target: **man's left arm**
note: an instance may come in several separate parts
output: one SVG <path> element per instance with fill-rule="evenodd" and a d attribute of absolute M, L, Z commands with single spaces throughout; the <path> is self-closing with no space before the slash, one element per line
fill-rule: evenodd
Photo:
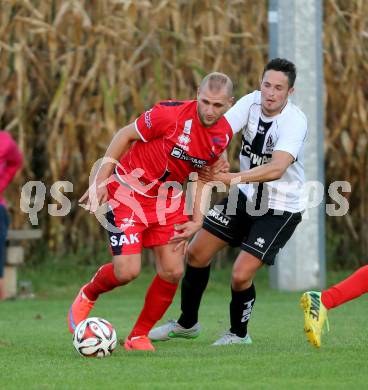
<path fill-rule="evenodd" d="M 263 165 L 255 167 L 246 171 L 242 171 L 238 173 L 227 173 L 226 181 L 223 182 L 226 184 L 235 183 L 260 182 L 266 182 L 276 180 L 281 178 L 285 172 L 288 167 L 294 162 L 294 157 L 287 152 L 283 151 L 277 151 L 273 152 L 271 161 Z"/>
<path fill-rule="evenodd" d="M 273 151 L 271 160 L 267 163 L 250 169 L 246 171 L 242 171 L 238 173 L 219 173 L 210 178 L 208 177 L 205 179 L 222 181 L 225 185 L 253 182 L 259 183 L 273 181 L 281 178 L 287 169 L 297 158 L 305 141 L 307 134 L 307 121 L 302 119 L 295 123 L 294 122 L 292 130 L 289 126 L 284 126 L 282 131 Z"/>

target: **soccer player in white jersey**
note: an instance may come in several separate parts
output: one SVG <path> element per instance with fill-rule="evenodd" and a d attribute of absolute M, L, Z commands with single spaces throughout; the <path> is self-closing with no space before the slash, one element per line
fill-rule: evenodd
<path fill-rule="evenodd" d="M 229 196 L 209 211 L 204 221 L 203 227 L 197 234 L 189 246 L 186 272 L 182 282 L 181 309 L 182 313 L 178 321 L 172 321 L 151 331 L 148 336 L 153 340 L 168 340 L 175 337 L 192 338 L 197 337 L 200 331 L 198 312 L 202 295 L 207 285 L 209 277 L 211 259 L 217 252 L 228 245 L 240 247 L 241 251 L 234 262 L 231 281 L 230 328 L 214 345 L 240 344 L 248 344 L 252 342 L 247 330 L 248 324 L 256 298 L 256 293 L 253 281 L 256 273 L 264 264 L 273 265 L 276 255 L 289 239 L 302 218 L 301 214 L 304 208 L 301 191 L 304 182 L 303 147 L 307 132 L 307 121 L 305 115 L 288 99 L 294 90 L 296 75 L 295 65 L 286 59 L 275 58 L 264 67 L 260 89 L 241 98 L 225 115 L 234 132 L 242 131 L 242 145 L 240 155 L 240 173 L 218 173 L 214 179 L 229 185 L 240 183 L 230 188 Z M 210 174 L 206 179 L 211 179 Z"/>

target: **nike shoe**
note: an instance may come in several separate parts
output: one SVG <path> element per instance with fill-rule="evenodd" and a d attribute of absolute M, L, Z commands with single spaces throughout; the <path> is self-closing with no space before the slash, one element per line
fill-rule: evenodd
<path fill-rule="evenodd" d="M 130 339 L 126 339 L 125 343 L 124 344 L 124 348 L 129 351 L 132 350 L 150 351 L 154 352 L 156 350 L 155 349 L 150 340 L 147 336 L 135 336 L 137 337 L 133 337 Z"/>
<path fill-rule="evenodd" d="M 329 325 L 327 315 L 327 310 L 321 301 L 321 292 L 310 291 L 303 294 L 300 300 L 300 304 L 304 311 L 304 331 L 306 335 L 309 342 L 313 345 L 318 348 L 321 346 L 321 335 L 323 331 L 325 321 L 327 326 L 327 331 L 329 331 Z"/>
<path fill-rule="evenodd" d="M 180 338 L 193 339 L 199 336 L 201 328 L 199 322 L 190 328 L 184 328 L 175 321 L 171 320 L 164 325 L 157 327 L 153 329 L 149 332 L 148 337 L 153 341 L 166 341 L 175 338 Z"/>
<path fill-rule="evenodd" d="M 68 327 L 70 332 L 73 333 L 77 325 L 82 321 L 88 318 L 89 314 L 93 307 L 95 302 L 88 299 L 83 292 L 83 288 L 86 286 L 83 286 L 72 304 L 69 309 L 67 321 L 68 321 Z"/>
<path fill-rule="evenodd" d="M 253 343 L 252 342 L 251 337 L 247 334 L 244 338 L 240 337 L 235 334 L 234 334 L 229 331 L 230 332 L 227 332 L 219 339 L 212 344 L 214 346 L 219 346 L 235 344 L 244 344 L 248 345 Z"/>

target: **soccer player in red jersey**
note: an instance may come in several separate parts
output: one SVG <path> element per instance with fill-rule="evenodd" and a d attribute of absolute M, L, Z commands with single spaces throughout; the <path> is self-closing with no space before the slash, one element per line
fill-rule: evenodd
<path fill-rule="evenodd" d="M 360 268 L 347 278 L 337 284 L 322 292 L 310 291 L 304 293 L 301 298 L 301 305 L 304 310 L 304 318 L 305 316 L 304 328 L 308 341 L 317 348 L 319 348 L 321 344 L 321 336 L 324 324 L 326 321 L 328 327 L 327 311 L 341 305 L 362 295 L 368 292 L 368 265 L 367 265 Z"/>
<path fill-rule="evenodd" d="M 82 287 L 68 313 L 68 329 L 73 332 L 77 324 L 88 317 L 89 313 L 100 294 L 129 283 L 139 275 L 141 267 L 141 247 L 152 248 L 155 255 L 157 274 L 147 291 L 144 306 L 124 345 L 127 350 L 155 350 L 147 336 L 151 328 L 164 314 L 172 301 L 184 269 L 183 251 L 189 238 L 201 227 L 203 219 L 199 207 L 202 183 L 198 181 L 198 189 L 194 199 L 193 217 L 190 221 L 184 211 L 184 198 L 181 186 L 192 172 L 214 164 L 225 150 L 233 135 L 232 129 L 223 115 L 232 105 L 232 81 L 224 74 L 215 72 L 208 75 L 203 79 L 198 90 L 197 100 L 183 101 L 162 101 L 144 113 L 132 123 L 119 130 L 108 147 L 104 160 L 93 180 L 93 184 L 80 200 L 92 212 L 97 211 L 99 205 L 108 202 L 109 210 L 106 215 L 113 260 L 100 268 L 89 283 Z"/>

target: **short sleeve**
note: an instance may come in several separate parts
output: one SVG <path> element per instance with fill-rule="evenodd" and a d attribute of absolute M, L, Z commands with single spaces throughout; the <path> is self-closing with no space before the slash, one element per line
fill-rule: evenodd
<path fill-rule="evenodd" d="M 143 141 L 147 142 L 152 139 L 161 137 L 166 134 L 171 125 L 175 123 L 175 118 L 174 111 L 172 107 L 163 105 L 160 102 L 150 109 L 146 111 L 137 118 L 135 122 L 135 127 L 137 132 L 140 136 Z"/>
<path fill-rule="evenodd" d="M 244 96 L 237 101 L 234 106 L 231 107 L 224 115 L 227 121 L 231 127 L 234 134 L 238 132 L 247 124 L 249 113 L 250 107 L 255 103 L 259 93 L 259 91 L 254 91 L 254 92 Z"/>
<path fill-rule="evenodd" d="M 307 122 L 305 118 L 300 117 L 298 120 L 289 120 L 286 124 L 286 121 L 280 125 L 280 134 L 273 151 L 283 151 L 287 152 L 293 156 L 295 160 L 296 160 L 301 149 L 306 139 L 307 135 Z"/>

